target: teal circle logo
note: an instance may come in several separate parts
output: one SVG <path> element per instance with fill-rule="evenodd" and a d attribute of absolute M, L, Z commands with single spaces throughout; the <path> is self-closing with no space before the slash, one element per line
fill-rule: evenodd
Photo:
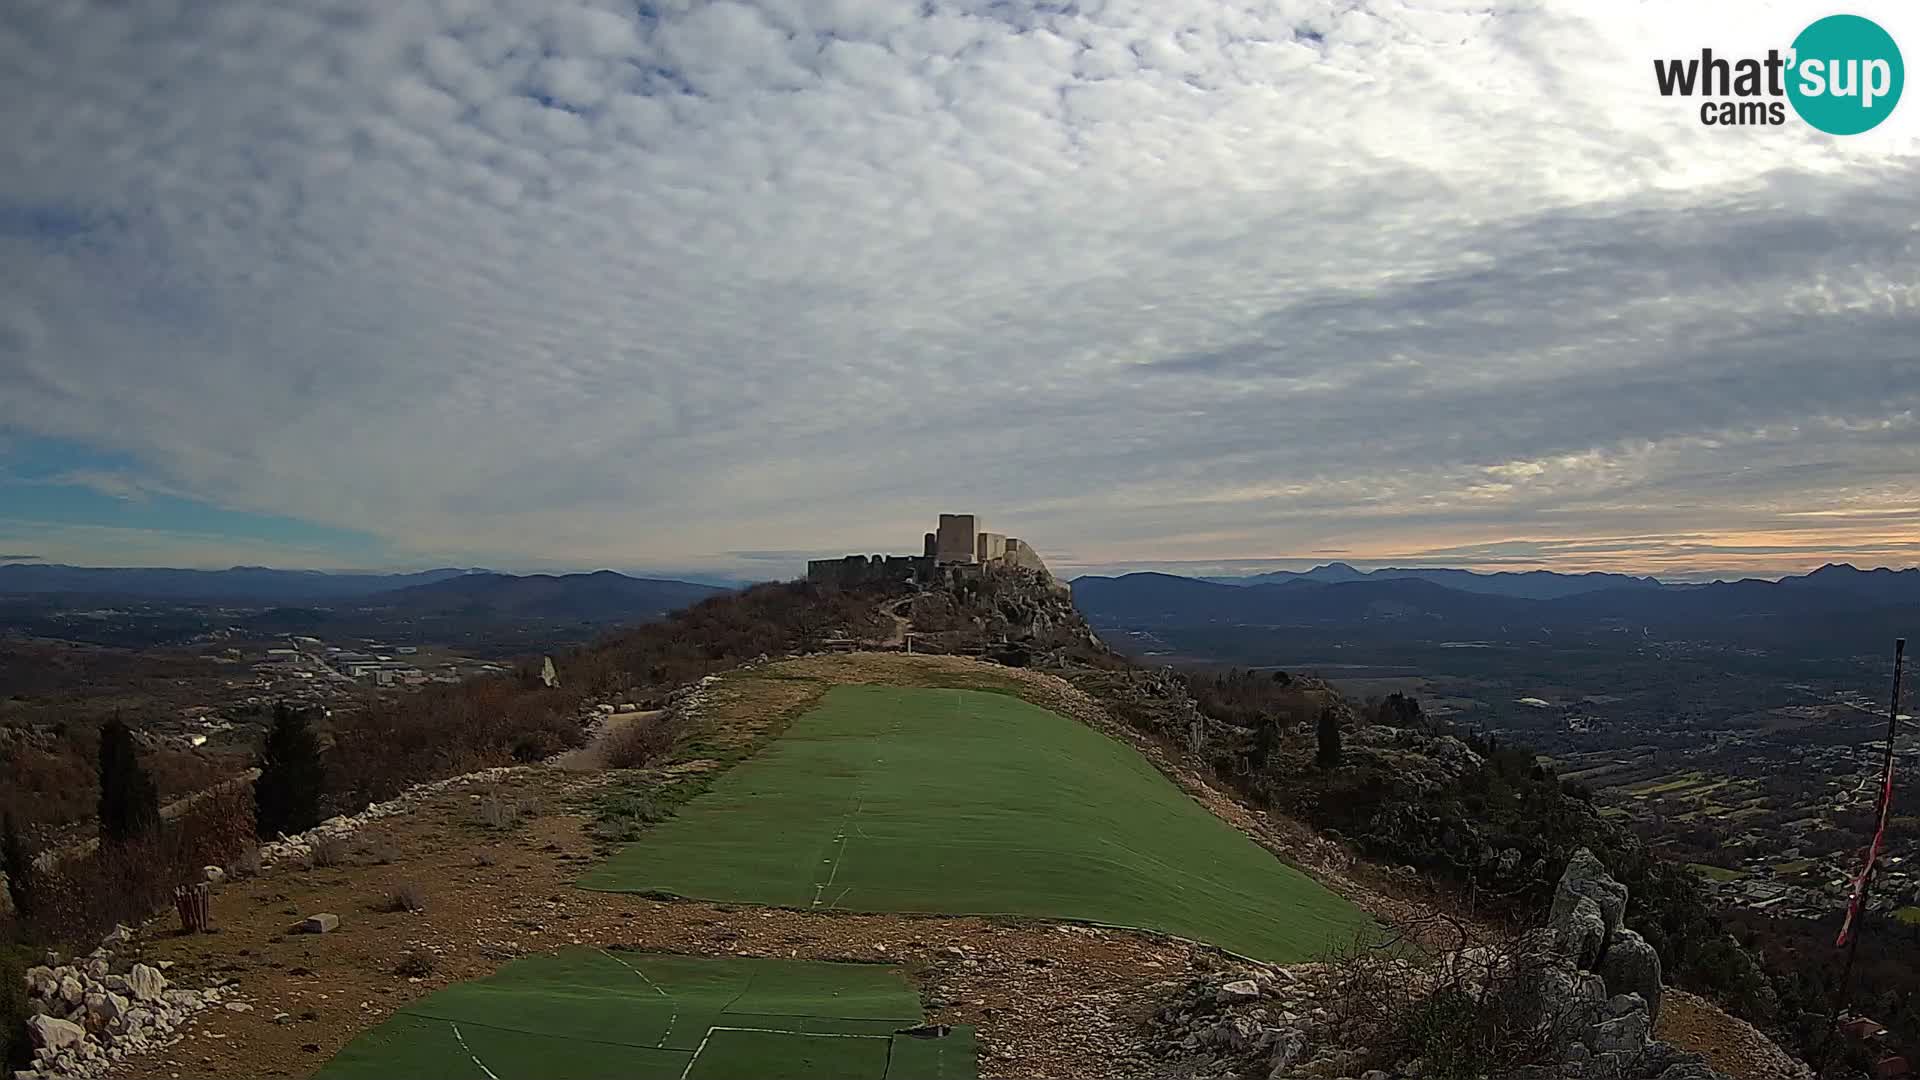
<path fill-rule="evenodd" d="M 1901 53 L 1891 36 L 1874 21 L 1859 16 L 1844 14 L 1825 17 L 1807 26 L 1793 42 L 1792 72 L 1787 90 L 1792 106 L 1804 121 L 1823 132 L 1838 135 L 1858 134 L 1874 128 L 1890 114 L 1898 102 L 1905 81 Z"/>

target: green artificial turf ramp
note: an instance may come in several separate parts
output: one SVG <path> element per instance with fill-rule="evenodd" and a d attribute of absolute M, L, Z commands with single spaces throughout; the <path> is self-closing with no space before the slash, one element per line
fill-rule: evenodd
<path fill-rule="evenodd" d="M 1134 750 L 1073 721 L 1004 694 L 946 689 L 839 686 L 760 754 L 725 773 L 712 788 L 581 879 L 584 888 L 612 891 L 659 891 L 692 898 L 823 909 L 1060 917 L 1164 931 L 1279 963 L 1305 959 L 1371 925 L 1364 913 L 1272 856 L 1185 795 Z"/>
<path fill-rule="evenodd" d="M 382 1080 L 401 1076 L 576 1080 L 813 1080 L 898 1080 L 902 1077 L 974 1079 L 974 1042 L 971 1030 L 957 1029 L 945 1039 L 927 1040 L 895 1033 L 923 1022 L 918 998 L 897 969 L 884 966 L 730 957 L 714 958 L 575 949 L 514 961 L 489 978 L 450 987 L 413 1003 L 347 1046 L 317 1075 L 323 1080 Z M 913 1042 L 896 1061 L 895 1043 Z"/>

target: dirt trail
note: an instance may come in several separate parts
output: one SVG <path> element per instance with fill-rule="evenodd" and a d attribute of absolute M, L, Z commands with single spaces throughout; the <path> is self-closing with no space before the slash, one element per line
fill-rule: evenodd
<path fill-rule="evenodd" d="M 634 712 L 612 714 L 607 716 L 593 740 L 585 746 L 560 754 L 549 763 L 552 767 L 571 772 L 592 772 L 607 769 L 606 748 L 610 740 L 633 724 L 654 722 L 665 710 L 646 710 Z"/>
<path fill-rule="evenodd" d="M 886 636 L 874 643 L 883 648 L 899 648 L 905 645 L 906 635 L 913 629 L 910 617 L 903 614 L 903 610 L 911 605 L 915 597 L 910 596 L 885 602 L 877 609 L 879 614 L 891 620 L 893 624 L 892 628 Z"/>
<path fill-rule="evenodd" d="M 1808 1075 L 1807 1070 L 1751 1025 L 1728 1014 L 1708 1000 L 1670 986 L 1663 991 L 1661 1012 L 1656 1032 L 1657 1037 L 1706 1056 L 1711 1067 L 1743 1080 L 1785 1080 Z"/>

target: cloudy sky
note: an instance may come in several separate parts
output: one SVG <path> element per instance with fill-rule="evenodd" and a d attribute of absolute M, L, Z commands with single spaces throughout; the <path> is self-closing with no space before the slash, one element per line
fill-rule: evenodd
<path fill-rule="evenodd" d="M 671 569 L 785 576 L 810 554 L 913 549 L 939 510 L 970 510 L 1066 566 L 1269 567 L 1318 561 L 1777 573 L 1839 559 L 1902 566 L 1920 562 L 1920 99 L 1868 134 L 1834 139 L 1805 126 L 1702 127 L 1694 102 L 1657 95 L 1651 58 L 1786 48 L 1823 4 L 1405 0 L 435 0 L 7 0 L 0 16 L 0 556 L 102 564 Z M 1876 19 L 1920 58 L 1914 4 L 1855 3 Z"/>

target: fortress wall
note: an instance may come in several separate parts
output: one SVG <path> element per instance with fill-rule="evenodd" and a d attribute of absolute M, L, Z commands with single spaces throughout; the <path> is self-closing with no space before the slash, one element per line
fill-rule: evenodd
<path fill-rule="evenodd" d="M 849 555 L 841 559 L 809 560 L 807 579 L 812 584 L 842 588 L 874 584 L 902 582 L 926 577 L 931 571 L 931 560 L 921 556 Z"/>

